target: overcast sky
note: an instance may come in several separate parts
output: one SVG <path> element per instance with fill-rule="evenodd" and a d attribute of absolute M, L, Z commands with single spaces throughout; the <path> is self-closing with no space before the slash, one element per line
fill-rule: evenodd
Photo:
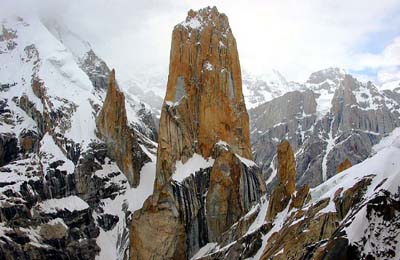
<path fill-rule="evenodd" d="M 172 29 L 174 25 L 184 20 L 189 9 L 197 9 L 207 6 L 217 6 L 218 10 L 227 14 L 238 45 L 242 68 L 255 73 L 262 73 L 271 69 L 278 69 L 288 80 L 305 81 L 311 72 L 331 66 L 343 68 L 365 80 L 370 79 L 378 83 L 400 78 L 400 0 L 303 0 L 253 0 L 241 1 L 223 0 L 217 1 L 195 0 L 65 0 L 0 0 L 14 2 L 8 6 L 4 5 L 9 9 L 23 9 L 30 13 L 34 6 L 43 17 L 52 17 L 66 24 L 83 38 L 89 40 L 96 52 L 102 56 L 110 66 L 127 75 L 150 70 L 167 70 Z"/>

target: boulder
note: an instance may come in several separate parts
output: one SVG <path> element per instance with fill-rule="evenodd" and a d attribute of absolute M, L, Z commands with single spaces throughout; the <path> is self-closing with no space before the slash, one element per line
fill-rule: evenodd
<path fill-rule="evenodd" d="M 68 226 L 66 226 L 63 220 L 59 218 L 56 218 L 40 226 L 40 235 L 46 240 L 55 240 L 53 239 L 59 240 L 65 238 L 68 234 Z"/>

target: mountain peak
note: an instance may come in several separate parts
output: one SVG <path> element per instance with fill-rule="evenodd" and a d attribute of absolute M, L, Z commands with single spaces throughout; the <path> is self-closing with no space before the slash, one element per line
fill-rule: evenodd
<path fill-rule="evenodd" d="M 187 259 L 208 242 L 214 242 L 250 209 L 255 202 L 259 200 L 265 190 L 258 167 L 252 161 L 252 155 L 250 147 L 249 120 L 243 97 L 241 73 L 236 44 L 225 15 L 219 13 L 216 8 L 205 8 L 197 12 L 189 11 L 188 17 L 184 23 L 177 26 L 173 29 L 167 90 L 160 118 L 156 170 L 156 177 L 153 196 L 146 200 L 143 208 L 135 213 L 132 223 L 132 231 L 136 232 L 131 241 L 131 259 Z M 208 188 L 196 190 L 191 189 L 195 178 L 203 178 Z M 198 229 L 198 223 L 204 219 L 206 224 Z M 149 234 L 157 234 L 157 239 L 148 239 Z"/>
<path fill-rule="evenodd" d="M 331 67 L 329 68 L 317 71 L 312 73 L 307 81 L 307 83 L 315 84 L 319 84 L 327 80 L 330 80 L 336 83 L 344 78 L 347 72 L 343 69 L 335 67 Z"/>
<path fill-rule="evenodd" d="M 89 52 L 92 48 L 91 44 L 87 41 L 82 39 L 79 35 L 74 32 L 66 25 L 52 19 L 40 19 L 40 21 L 49 32 L 59 41 L 67 48 L 71 51 L 75 59 L 79 59 Z"/>
<path fill-rule="evenodd" d="M 215 6 L 213 7 L 206 7 L 195 11 L 191 9 L 188 13 L 185 21 L 176 26 L 182 26 L 190 30 L 201 30 L 205 27 L 207 27 L 211 25 L 215 27 L 216 26 L 218 30 L 223 31 L 227 31 L 229 28 L 229 24 L 227 16 L 224 14 L 219 12 Z"/>

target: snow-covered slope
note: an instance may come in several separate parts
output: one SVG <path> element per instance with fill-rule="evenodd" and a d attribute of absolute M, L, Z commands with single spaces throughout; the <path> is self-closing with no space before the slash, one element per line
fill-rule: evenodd
<path fill-rule="evenodd" d="M 125 104 L 129 127 L 138 139 L 141 148 L 151 160 L 141 170 L 141 181 L 138 187 L 131 189 L 125 176 L 110 158 L 106 145 L 96 134 L 96 118 L 105 98 L 109 69 L 103 60 L 99 58 L 89 44 L 61 25 L 42 21 L 33 15 L 28 18 L 9 17 L 2 22 L 0 34 L 0 210 L 0 259 L 34 259 L 39 258 L 71 259 L 77 257 L 81 259 L 123 259 L 129 240 L 129 222 L 131 213 L 142 206 L 143 201 L 153 192 L 155 169 L 156 130 L 149 106 L 130 93 L 125 93 Z"/>
<path fill-rule="evenodd" d="M 51 35 L 38 19 L 32 19 L 25 21 L 21 19 L 16 21 L 7 22 L 3 23 L 3 36 L 5 30 L 8 34 L 8 39 L 0 42 L 1 46 L 1 52 L 0 77 L 2 84 L 10 86 L 7 91 L 2 91 L 2 99 L 6 102 L 8 108 L 15 112 L 9 124 L 4 121 L 0 128 L 1 132 L 22 128 L 26 121 L 18 117 L 27 118 L 26 113 L 12 98 L 26 96 L 38 112 L 43 113 L 47 108 L 62 113 L 69 109 L 75 112 L 69 114 L 70 125 L 64 128 L 57 125 L 54 129 L 56 133 L 64 134 L 67 138 L 84 147 L 92 140 L 96 140 L 94 118 L 93 114 L 86 112 L 92 110 L 91 101 L 95 105 L 101 105 L 100 101 L 92 92 L 92 85 L 86 74 L 80 69 L 73 56 L 60 42 Z M 44 83 L 47 94 L 47 101 L 43 103 L 30 85 L 40 85 Z M 25 130 L 41 131 L 37 125 L 31 123 Z"/>
<path fill-rule="evenodd" d="M 291 203 L 270 222 L 265 221 L 269 200 L 265 200 L 246 215 L 238 224 L 245 228 L 241 237 L 219 243 L 208 244 L 197 253 L 193 259 L 231 259 L 230 257 L 240 256 L 244 259 L 307 259 L 311 256 L 315 259 L 400 259 L 400 230 L 399 226 L 400 212 L 400 128 L 397 128 L 387 137 L 374 147 L 375 154 L 363 162 L 340 173 L 310 191 L 310 200 L 298 209 L 290 207 Z M 233 225 L 229 234 L 237 234 Z"/>
<path fill-rule="evenodd" d="M 66 25 L 60 24 L 53 20 L 42 22 L 53 35 L 57 39 L 72 53 L 76 62 L 79 66 L 88 76 L 101 98 L 104 99 L 104 91 L 107 87 L 108 76 L 110 72 L 110 70 L 106 63 L 94 52 L 89 42 L 86 41 L 70 30 Z M 153 135 L 153 139 L 155 140 L 156 134 L 155 130 L 156 126 L 154 121 L 151 117 L 158 114 L 158 110 L 154 108 L 152 104 L 147 104 L 142 97 L 131 90 L 131 86 L 120 82 L 120 88 L 124 91 L 125 97 L 125 105 L 129 122 L 139 131 L 146 135 Z M 147 75 L 150 77 L 151 74 Z"/>
<path fill-rule="evenodd" d="M 243 69 L 242 76 L 243 88 L 243 92 L 245 99 L 247 110 L 255 107 L 282 95 L 288 92 L 301 89 L 303 87 L 299 84 L 294 82 L 288 82 L 279 72 L 275 70 L 267 71 L 263 74 L 255 75 Z"/>
<path fill-rule="evenodd" d="M 147 103 L 156 117 L 159 117 L 161 113 L 161 109 L 163 101 L 165 94 L 167 81 L 168 77 L 168 73 L 163 71 L 162 69 L 150 69 L 145 72 L 134 72 L 128 77 L 122 81 L 122 87 L 124 88 L 125 92 L 138 97 L 142 101 Z"/>

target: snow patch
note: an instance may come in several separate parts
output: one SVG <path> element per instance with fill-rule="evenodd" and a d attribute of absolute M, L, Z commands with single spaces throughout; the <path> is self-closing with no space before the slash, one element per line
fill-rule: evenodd
<path fill-rule="evenodd" d="M 217 243 L 209 243 L 205 245 L 201 248 L 199 250 L 191 259 L 191 260 L 195 260 L 196 259 L 204 256 L 211 252 L 217 245 Z"/>
<path fill-rule="evenodd" d="M 57 213 L 58 212 L 67 210 L 71 212 L 76 211 L 81 211 L 86 209 L 90 206 L 84 201 L 80 198 L 74 195 L 71 196 L 58 199 L 50 199 L 39 203 L 38 206 L 41 210 L 43 212 L 49 214 Z"/>
<path fill-rule="evenodd" d="M 193 156 L 184 163 L 181 161 L 177 161 L 175 167 L 176 167 L 174 172 L 172 176 L 172 179 L 176 181 L 181 182 L 186 178 L 193 174 L 201 169 L 205 169 L 213 166 L 215 160 L 211 158 L 206 159 L 204 158 L 200 155 L 196 153 Z"/>
<path fill-rule="evenodd" d="M 332 100 L 334 96 L 334 92 L 323 89 L 319 91 L 319 96 L 316 100 L 317 104 L 317 108 L 316 109 L 318 118 L 321 118 L 331 111 L 330 110 L 332 104 Z"/>
<path fill-rule="evenodd" d="M 182 22 L 181 25 L 182 25 L 188 28 L 195 29 L 200 29 L 202 28 L 202 24 L 200 20 L 199 21 L 198 17 L 194 17 L 187 21 Z"/>
<path fill-rule="evenodd" d="M 215 70 L 214 69 L 214 68 L 212 64 L 207 61 L 206 61 L 204 65 L 204 68 L 209 71 Z"/>
<path fill-rule="evenodd" d="M 41 145 L 40 150 L 40 154 L 46 159 L 42 160 L 43 164 L 43 165 L 48 167 L 51 163 L 59 161 L 63 161 L 64 162 L 61 166 L 57 166 L 59 170 L 65 170 L 68 174 L 72 174 L 74 172 L 75 166 L 72 161 L 69 160 L 55 143 L 52 137 L 47 133 L 46 133 L 40 143 Z"/>
<path fill-rule="evenodd" d="M 244 164 L 248 167 L 252 167 L 257 166 L 255 162 L 249 159 L 243 157 L 237 154 L 235 154 L 238 159 Z"/>

